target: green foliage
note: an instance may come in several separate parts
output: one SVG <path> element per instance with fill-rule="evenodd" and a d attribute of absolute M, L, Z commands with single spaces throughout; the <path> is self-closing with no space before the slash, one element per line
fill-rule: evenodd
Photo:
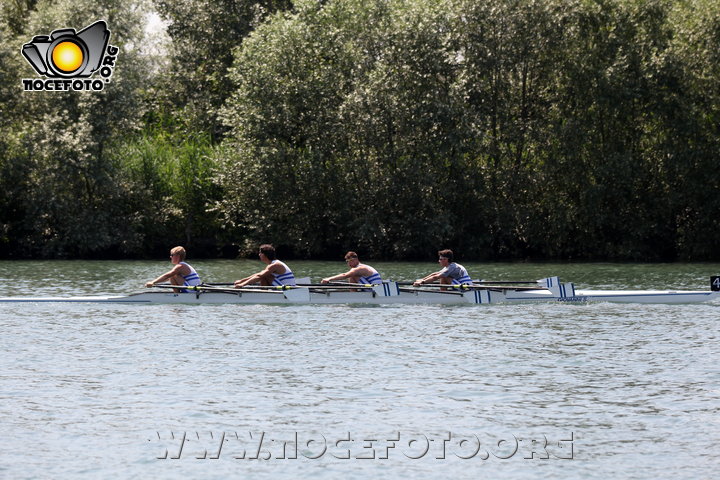
<path fill-rule="evenodd" d="M 121 172 L 118 177 L 125 190 L 125 210 L 131 214 L 128 223 L 131 233 L 126 240 L 128 250 L 147 253 L 166 250 L 168 244 L 181 244 L 195 249 L 195 254 L 211 252 L 216 243 L 214 237 L 219 229 L 215 215 L 207 209 L 221 195 L 212 180 L 215 174 L 215 163 L 213 159 L 213 148 L 207 136 L 188 138 L 173 138 L 162 132 L 152 132 L 118 143 L 112 150 L 112 155 Z"/>
<path fill-rule="evenodd" d="M 405 258 L 430 256 L 440 247 L 451 247 L 463 258 L 547 258 L 647 260 L 716 259 L 720 201 L 720 136 L 720 5 L 708 0 L 484 0 L 259 0 L 201 0 L 116 2 L 17 0 L 0 12 L 0 246 L 4 256 L 64 256 L 151 255 L 181 243 L 209 256 L 230 242 L 252 251 L 259 242 L 271 242 L 301 256 L 334 257 L 350 248 L 366 257 Z M 31 37 L 66 25 L 80 27 L 99 18 L 107 19 L 121 54 L 111 84 L 101 93 L 20 92 L 20 79 L 34 74 L 17 51 Z M 142 26 L 152 4 L 168 24 L 169 46 L 152 56 Z"/>
<path fill-rule="evenodd" d="M 165 99 L 160 105 L 182 125 L 182 130 L 189 133 L 203 132 L 215 138 L 222 134 L 223 128 L 217 120 L 217 112 L 233 89 L 226 74 L 232 62 L 233 51 L 241 44 L 245 36 L 269 13 L 291 7 L 291 0 L 262 0 L 253 2 L 242 0 L 152 0 L 164 20 L 168 22 L 167 32 L 172 40 L 170 52 L 170 68 L 164 73 L 160 91 Z"/>
<path fill-rule="evenodd" d="M 231 132 L 222 155 L 228 172 L 218 179 L 231 195 L 220 206 L 227 219 L 244 228 L 252 240 L 292 244 L 308 255 L 347 248 L 362 248 L 371 255 L 398 258 L 422 255 L 446 244 L 475 257 L 623 258 L 628 259 L 717 258 L 710 250 L 717 224 L 714 199 L 709 200 L 702 176 L 716 175 L 717 144 L 709 125 L 717 118 L 717 84 L 700 86 L 701 78 L 717 82 L 716 6 L 703 16 L 695 15 L 697 5 L 654 0 L 640 1 L 427 0 L 347 1 L 297 2 L 295 12 L 272 16 L 243 43 L 229 76 L 238 87 L 222 115 Z"/>
<path fill-rule="evenodd" d="M 111 43 L 119 47 L 123 68 L 117 69 L 110 85 L 101 92 L 43 92 L 21 93 L 20 78 L 35 75 L 30 66 L 16 52 L 3 75 L 11 81 L 3 86 L 9 99 L 3 102 L 3 109 L 7 108 L 7 120 L 3 121 L 3 167 L 9 171 L 2 181 L 14 184 L 7 197 L 2 198 L 3 210 L 13 212 L 1 221 L 12 254 L 24 256 L 92 256 L 118 247 L 118 238 L 122 238 L 123 227 L 116 206 L 123 193 L 115 181 L 117 171 L 106 155 L 109 141 L 140 126 L 136 122 L 140 108 L 137 80 L 143 70 L 143 59 L 132 46 L 143 31 L 137 26 L 141 13 L 135 4 L 107 3 L 103 6 L 88 1 L 56 2 L 41 2 L 18 10 L 28 14 L 24 22 L 10 21 L 2 27 L 5 34 L 14 34 L 11 43 L 18 46 L 39 34 L 48 34 L 54 29 L 70 26 L 81 28 L 101 18 L 106 19 L 112 27 Z M 24 24 L 24 32 L 14 32 L 10 25 L 16 30 Z"/>

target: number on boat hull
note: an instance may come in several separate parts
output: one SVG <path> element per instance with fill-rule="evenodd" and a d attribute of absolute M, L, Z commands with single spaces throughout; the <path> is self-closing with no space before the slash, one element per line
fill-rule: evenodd
<path fill-rule="evenodd" d="M 720 291 L 720 276 L 711 276 L 711 290 L 714 291 Z"/>

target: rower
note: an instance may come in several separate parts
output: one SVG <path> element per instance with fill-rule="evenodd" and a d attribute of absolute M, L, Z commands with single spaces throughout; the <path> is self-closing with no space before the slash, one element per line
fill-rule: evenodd
<path fill-rule="evenodd" d="M 155 286 L 155 284 L 168 280 L 172 285 L 183 286 L 196 286 L 202 284 L 201 279 L 193 267 L 184 261 L 186 257 L 186 251 L 182 246 L 178 246 L 171 249 L 170 254 L 170 259 L 174 268 L 152 281 L 146 283 L 145 286 L 148 288 Z M 187 293 L 186 289 L 176 289 L 175 293 Z"/>
<path fill-rule="evenodd" d="M 432 283 L 439 280 L 440 284 L 453 284 L 457 285 L 472 284 L 472 280 L 467 271 L 462 265 L 453 262 L 453 250 L 445 249 L 438 251 L 439 258 L 438 262 L 443 268 L 439 271 L 430 274 L 421 279 L 416 280 L 412 285 L 416 287 L 423 284 Z"/>
<path fill-rule="evenodd" d="M 294 274 L 287 265 L 276 258 L 275 248 L 269 244 L 262 244 L 259 250 L 259 259 L 267 265 L 263 270 L 254 274 L 234 282 L 235 288 L 239 288 L 249 285 L 258 283 L 262 286 L 281 286 L 285 285 L 296 286 L 296 280 Z"/>
<path fill-rule="evenodd" d="M 359 258 L 357 253 L 353 251 L 348 251 L 345 256 L 345 261 L 350 268 L 347 272 L 330 277 L 322 278 L 321 283 L 325 284 L 336 281 L 346 279 L 351 283 L 370 285 L 371 284 L 381 284 L 382 280 L 381 276 L 376 269 L 368 265 L 360 263 Z"/>

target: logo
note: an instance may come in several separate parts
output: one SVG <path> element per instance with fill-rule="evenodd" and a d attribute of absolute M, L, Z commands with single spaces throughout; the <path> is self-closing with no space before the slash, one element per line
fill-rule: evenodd
<path fill-rule="evenodd" d="M 22 54 L 38 74 L 47 78 L 45 80 L 23 78 L 22 83 L 25 91 L 102 91 L 106 83 L 110 83 L 119 48 L 108 44 L 110 35 L 106 22 L 101 20 L 90 25 L 78 32 L 71 28 L 57 29 L 49 35 L 38 35 L 22 46 Z M 98 72 L 100 78 L 90 78 Z"/>

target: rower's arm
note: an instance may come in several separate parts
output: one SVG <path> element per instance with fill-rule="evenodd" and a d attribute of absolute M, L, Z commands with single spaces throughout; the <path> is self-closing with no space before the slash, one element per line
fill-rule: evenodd
<path fill-rule="evenodd" d="M 353 275 L 351 274 L 352 270 L 349 270 L 351 271 L 341 274 L 340 274 L 330 277 L 323 278 L 320 283 L 327 283 L 340 280 L 347 278 L 348 278 Z"/>
<path fill-rule="evenodd" d="M 245 281 L 246 282 L 252 278 L 252 274 L 251 276 L 245 277 L 234 282 L 234 286 L 237 287 L 245 285 Z"/>
<path fill-rule="evenodd" d="M 442 276 L 441 272 L 436 272 L 426 276 L 421 279 L 416 280 L 412 285 L 417 286 L 422 284 L 435 282 L 435 281 L 440 279 Z"/>
<path fill-rule="evenodd" d="M 183 265 L 178 264 L 170 271 L 158 277 L 154 280 L 145 284 L 145 286 L 149 288 L 153 286 L 158 283 L 162 282 L 170 278 L 180 274 L 183 267 Z"/>
<path fill-rule="evenodd" d="M 357 266 L 342 274 L 335 275 L 335 276 L 322 279 L 321 283 L 326 283 L 346 279 L 346 278 L 367 276 L 372 275 L 372 271 L 364 266 Z"/>
<path fill-rule="evenodd" d="M 262 275 L 264 271 L 249 276 L 234 282 L 234 287 L 239 288 L 248 285 L 254 284 L 260 282 Z"/>
<path fill-rule="evenodd" d="M 277 264 L 271 264 L 261 271 L 257 273 L 243 279 L 235 281 L 233 285 L 237 288 L 261 282 L 262 278 L 267 276 L 270 273 L 285 273 L 283 272 L 277 272 L 283 268 Z"/>

